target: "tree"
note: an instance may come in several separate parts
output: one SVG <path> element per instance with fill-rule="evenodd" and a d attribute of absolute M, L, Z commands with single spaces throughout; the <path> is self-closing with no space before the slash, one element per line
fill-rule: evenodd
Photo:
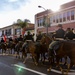
<path fill-rule="evenodd" d="M 23 21 L 20 19 L 17 20 L 17 25 L 22 28 L 22 35 L 24 36 L 25 31 L 28 24 L 29 22 L 30 24 L 30 20 L 26 19 Z"/>

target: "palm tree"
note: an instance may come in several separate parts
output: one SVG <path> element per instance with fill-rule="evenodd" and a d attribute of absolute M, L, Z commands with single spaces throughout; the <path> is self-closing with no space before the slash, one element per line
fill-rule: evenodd
<path fill-rule="evenodd" d="M 29 22 L 30 24 L 30 20 L 26 19 L 23 21 L 20 19 L 17 20 L 17 25 L 22 28 L 22 35 L 24 36 L 25 31 L 28 24 Z"/>

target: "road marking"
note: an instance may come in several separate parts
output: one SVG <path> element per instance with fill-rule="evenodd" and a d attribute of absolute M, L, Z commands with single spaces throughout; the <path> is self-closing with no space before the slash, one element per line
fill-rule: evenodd
<path fill-rule="evenodd" d="M 62 74 L 62 72 L 54 69 L 51 69 L 51 71 L 59 74 Z M 68 75 L 75 75 L 75 72 L 68 72 Z M 63 73 L 66 74 L 66 72 Z"/>
<path fill-rule="evenodd" d="M 19 67 L 26 70 L 36 73 L 40 75 L 48 75 L 43 73 L 30 69 L 25 67 L 15 64 L 14 65 L 14 66 Z"/>

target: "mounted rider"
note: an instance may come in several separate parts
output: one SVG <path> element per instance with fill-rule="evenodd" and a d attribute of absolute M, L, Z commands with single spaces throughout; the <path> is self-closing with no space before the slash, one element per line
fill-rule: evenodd
<path fill-rule="evenodd" d="M 29 30 L 27 33 L 27 35 L 25 35 L 24 40 L 25 41 L 34 41 L 33 36 L 30 32 Z"/>
<path fill-rule="evenodd" d="M 34 37 L 33 39 L 34 34 L 33 36 L 28 30 L 27 35 L 25 35 L 23 40 L 25 41 L 25 42 L 22 47 L 22 50 L 27 48 L 29 43 L 33 41 L 34 43 Z"/>
<path fill-rule="evenodd" d="M 42 37 L 42 34 L 40 30 L 38 34 L 37 33 L 37 37 L 36 41 L 40 41 Z"/>
<path fill-rule="evenodd" d="M 50 52 L 51 50 L 51 55 L 52 57 L 54 53 L 55 56 L 56 54 L 55 50 L 58 49 L 60 42 L 59 40 L 64 38 L 65 31 L 63 29 L 61 24 L 60 24 L 56 27 L 58 27 L 58 29 L 55 33 L 52 38 L 53 38 L 53 41 L 50 43 L 49 48 Z M 56 39 L 57 38 L 59 39 Z"/>

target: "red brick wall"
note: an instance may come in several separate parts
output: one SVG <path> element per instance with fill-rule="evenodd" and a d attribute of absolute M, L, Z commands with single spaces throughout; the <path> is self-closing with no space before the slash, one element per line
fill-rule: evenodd
<path fill-rule="evenodd" d="M 68 28 L 75 28 L 75 22 L 71 23 L 64 24 L 62 25 L 64 30 L 66 30 Z M 57 30 L 59 28 L 56 26 L 50 26 L 52 27 L 48 27 L 48 32 L 52 32 L 53 30 L 53 32 Z M 46 27 L 42 28 L 40 28 L 36 31 L 40 32 L 38 31 L 46 32 Z"/>
<path fill-rule="evenodd" d="M 67 7 L 75 6 L 75 1 L 71 1 L 71 2 L 66 3 L 60 6 L 60 9 L 69 8 Z"/>

